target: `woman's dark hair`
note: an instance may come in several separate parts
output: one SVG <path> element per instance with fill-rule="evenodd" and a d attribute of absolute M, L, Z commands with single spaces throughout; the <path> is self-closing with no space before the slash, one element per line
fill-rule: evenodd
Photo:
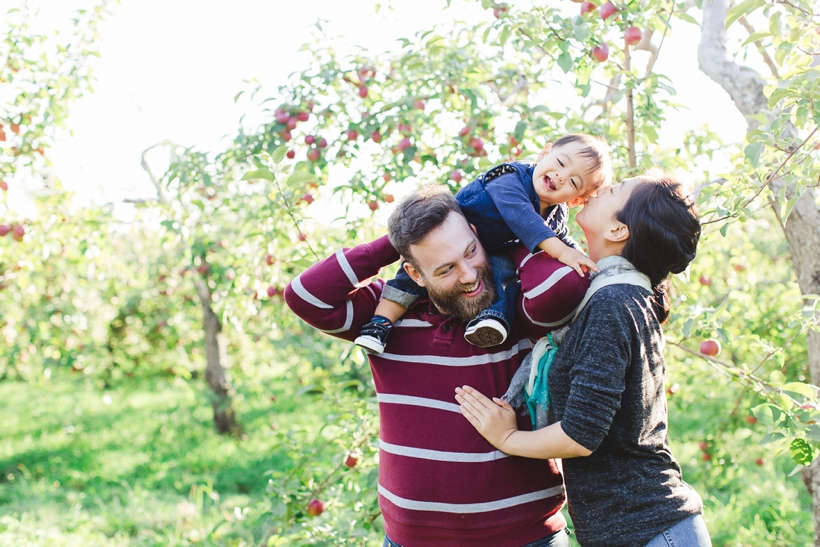
<path fill-rule="evenodd" d="M 651 173 L 642 177 L 634 188 L 626 204 L 616 215 L 617 220 L 629 228 L 630 236 L 622 251 L 621 255 L 632 263 L 637 270 L 648 276 L 655 290 L 655 296 L 661 322 L 665 321 L 669 313 L 669 300 L 666 294 L 667 284 L 666 279 L 669 273 L 682 273 L 695 257 L 701 230 L 701 226 L 694 202 L 680 182 L 661 173 Z"/>
<path fill-rule="evenodd" d="M 455 197 L 447 187 L 442 185 L 428 185 L 422 187 L 401 201 L 391 214 L 388 220 L 388 236 L 391 243 L 398 253 L 411 264 L 418 267 L 410 253 L 410 246 L 418 243 L 435 229 L 442 225 L 450 213 L 463 214 Z"/>

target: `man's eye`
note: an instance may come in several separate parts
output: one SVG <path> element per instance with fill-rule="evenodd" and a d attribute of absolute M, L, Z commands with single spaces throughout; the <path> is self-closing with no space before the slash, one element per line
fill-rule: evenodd
<path fill-rule="evenodd" d="M 468 250 L 468 256 L 471 256 L 475 254 L 477 250 L 477 246 L 476 248 L 475 246 Z"/>

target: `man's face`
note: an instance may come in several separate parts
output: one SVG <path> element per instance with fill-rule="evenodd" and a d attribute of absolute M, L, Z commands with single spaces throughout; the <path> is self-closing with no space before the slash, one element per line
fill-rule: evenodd
<path fill-rule="evenodd" d="M 464 321 L 469 321 L 491 304 L 495 296 L 493 277 L 491 268 L 484 251 L 477 237 L 463 216 L 457 213 L 451 213 L 442 225 L 431 232 L 417 244 L 411 246 L 413 261 L 417 267 L 406 262 L 405 266 L 408 273 L 419 285 L 426 288 L 432 301 L 442 313 L 452 315 Z"/>

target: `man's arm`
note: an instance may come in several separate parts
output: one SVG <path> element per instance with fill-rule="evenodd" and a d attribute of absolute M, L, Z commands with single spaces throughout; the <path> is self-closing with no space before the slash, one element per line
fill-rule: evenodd
<path fill-rule="evenodd" d="M 329 334 L 351 341 L 357 337 L 362 326 L 371 319 L 381 294 L 383 284 L 379 282 L 367 284 L 371 277 L 377 275 L 380 269 L 398 260 L 399 256 L 390 243 L 386 235 L 373 242 L 342 250 L 308 268 L 289 283 L 284 292 L 285 301 L 294 313 L 312 326 Z"/>
<path fill-rule="evenodd" d="M 538 338 L 569 323 L 572 319 L 576 308 L 583 298 L 589 285 L 589 276 L 581 277 L 570 267 L 563 264 L 543 251 L 532 254 L 523 247 L 519 247 L 510 254 L 518 270 L 521 286 L 517 308 L 516 321 L 520 323 L 532 338 Z"/>

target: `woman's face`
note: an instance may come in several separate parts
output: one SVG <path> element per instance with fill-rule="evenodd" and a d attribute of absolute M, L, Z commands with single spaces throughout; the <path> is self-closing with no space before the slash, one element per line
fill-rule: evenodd
<path fill-rule="evenodd" d="M 602 240 L 605 233 L 618 223 L 615 216 L 626 204 L 635 186 L 641 181 L 641 177 L 635 177 L 624 181 L 620 184 L 607 186 L 598 190 L 596 197 L 589 198 L 584 207 L 576 216 L 576 220 L 583 230 L 590 246 L 595 242 Z"/>

